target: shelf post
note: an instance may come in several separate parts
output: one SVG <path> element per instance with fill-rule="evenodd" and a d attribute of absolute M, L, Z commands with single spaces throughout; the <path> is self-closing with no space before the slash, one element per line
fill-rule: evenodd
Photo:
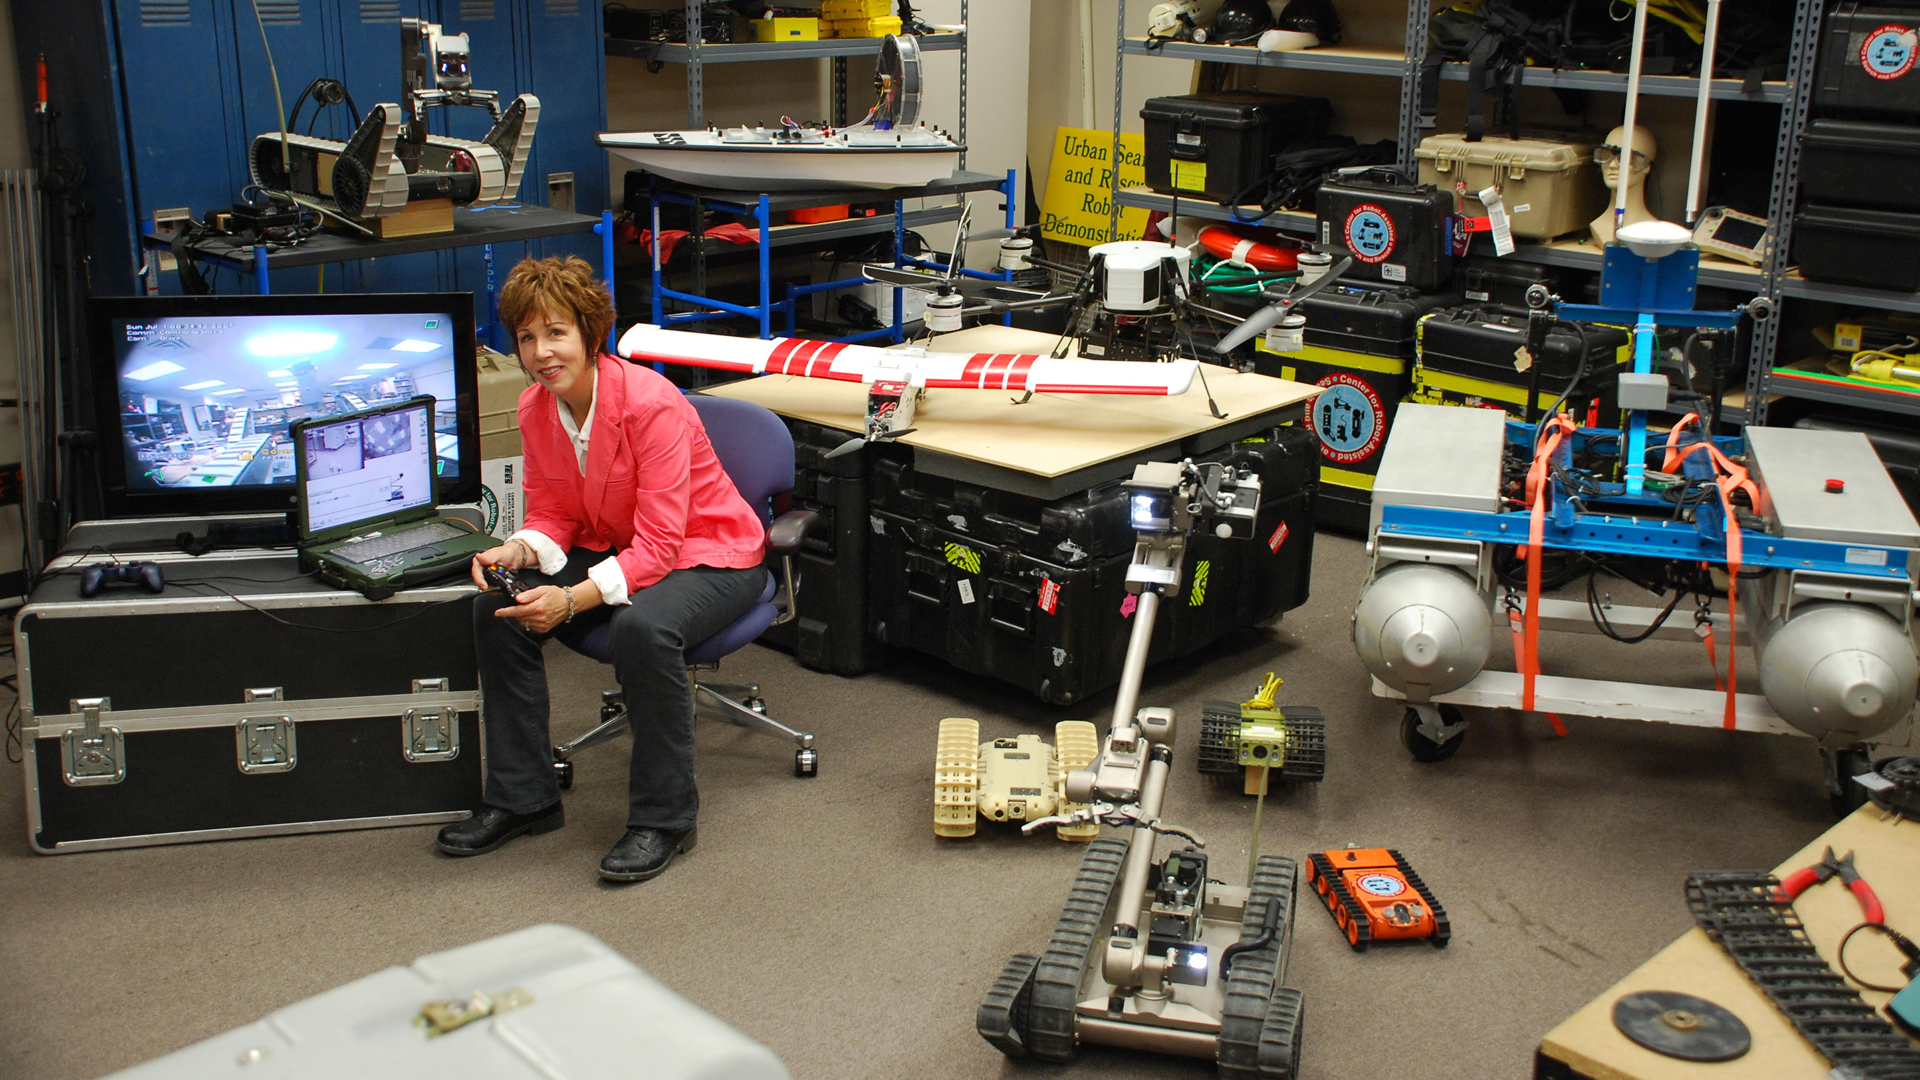
<path fill-rule="evenodd" d="M 1118 198 L 1120 187 L 1120 150 L 1123 103 L 1123 73 L 1126 36 L 1126 0 L 1117 0 L 1117 39 L 1115 55 L 1113 125 L 1109 163 L 1111 182 L 1109 194 L 1109 241 L 1118 241 L 1120 209 Z"/>
<path fill-rule="evenodd" d="M 760 193 L 758 201 L 757 213 L 759 229 L 758 267 L 759 271 L 759 309 L 758 313 L 760 337 L 764 341 L 771 338 L 771 312 L 770 251 L 771 243 L 770 196 L 766 193 Z M 704 246 L 704 234 L 699 240 Z"/>
<path fill-rule="evenodd" d="M 1415 149 L 1419 138 L 1421 102 L 1421 82 L 1429 41 L 1430 0 L 1409 0 L 1406 16 L 1405 57 L 1401 81 L 1399 131 L 1396 159 L 1398 167 L 1411 174 L 1415 172 Z"/>
<path fill-rule="evenodd" d="M 268 248 L 264 245 L 256 244 L 253 249 L 254 260 L 253 267 L 257 290 L 260 295 L 270 295 L 270 284 L 268 258 Z"/>
<path fill-rule="evenodd" d="M 594 225 L 594 232 L 600 236 L 603 266 L 602 277 L 609 294 L 617 304 L 618 296 L 616 289 L 614 251 L 614 227 L 612 210 L 603 210 L 600 223 Z M 492 265 L 491 245 L 488 245 L 487 255 L 490 301 L 492 297 Z M 607 346 L 609 352 L 613 351 L 616 343 L 615 328 L 609 327 Z"/>
<path fill-rule="evenodd" d="M 688 128 L 696 130 L 704 128 L 704 76 L 701 49 L 703 34 L 703 0 L 686 0 L 684 6 L 688 55 L 686 62 Z"/>

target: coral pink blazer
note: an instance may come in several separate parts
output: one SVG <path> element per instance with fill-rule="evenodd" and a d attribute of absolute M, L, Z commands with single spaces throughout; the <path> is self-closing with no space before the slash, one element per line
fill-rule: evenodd
<path fill-rule="evenodd" d="M 559 400 L 542 386 L 530 386 L 518 399 L 518 420 L 523 439 L 527 516 L 521 527 L 541 532 L 563 548 L 613 549 L 632 593 L 661 580 L 670 570 L 701 566 L 745 568 L 762 564 L 766 531 L 719 464 L 696 411 L 667 379 L 650 369 L 601 352 L 585 474 L 581 474 L 573 444 L 558 419 Z"/>

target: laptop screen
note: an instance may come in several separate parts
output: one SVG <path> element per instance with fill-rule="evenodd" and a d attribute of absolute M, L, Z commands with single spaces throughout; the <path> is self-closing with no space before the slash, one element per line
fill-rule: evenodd
<path fill-rule="evenodd" d="M 302 428 L 307 482 L 304 490 L 306 530 L 309 534 L 384 519 L 412 509 L 434 506 L 433 480 L 434 434 L 431 423 L 431 399 L 402 407 L 358 414 Z"/>

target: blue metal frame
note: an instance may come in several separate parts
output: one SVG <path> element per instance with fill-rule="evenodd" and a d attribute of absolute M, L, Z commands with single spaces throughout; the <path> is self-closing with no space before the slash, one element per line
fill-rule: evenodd
<path fill-rule="evenodd" d="M 1689 523 L 1580 512 L 1570 524 L 1557 524 L 1550 516 L 1544 524 L 1542 546 L 1582 551 L 1726 564 L 1726 547 Z M 1908 551 L 1900 548 L 1792 539 L 1742 530 L 1742 568 L 1805 570 L 1897 581 L 1908 580 Z M 1383 508 L 1379 534 L 1495 543 L 1517 546 L 1528 544 L 1530 521 L 1526 513 L 1492 513 L 1433 507 L 1390 505 Z M 1852 561 L 1864 554 L 1874 560 L 1884 553 L 1885 563 Z"/>
<path fill-rule="evenodd" d="M 699 202 L 731 213 L 752 217 L 758 227 L 759 303 L 750 307 L 668 288 L 662 282 L 663 263 L 657 238 L 660 233 L 660 204 L 694 206 L 695 198 L 653 186 L 649 188 L 649 223 L 655 242 L 650 244 L 652 324 L 665 327 L 737 316 L 758 320 L 761 340 L 772 338 L 773 313 L 782 313 L 786 334 L 794 333 L 799 298 L 817 293 L 856 286 L 865 282 L 864 277 L 812 285 L 786 287 L 784 298 L 775 302 L 771 295 L 771 198 L 762 192 L 754 203 L 701 196 Z M 901 292 L 895 289 L 892 325 L 831 340 L 853 343 L 889 336 L 897 343 L 904 340 L 904 301 Z M 944 270 L 945 266 L 903 256 L 906 211 L 904 200 L 894 200 L 894 266 L 916 266 Z M 1008 169 L 1005 182 L 997 189 L 1004 199 L 1007 228 L 1013 228 L 1015 217 L 1016 170 Z M 1011 271 L 986 272 L 961 270 L 967 276 L 1000 281 L 1011 281 Z M 664 307 L 667 299 L 708 308 L 703 311 L 668 313 Z"/>

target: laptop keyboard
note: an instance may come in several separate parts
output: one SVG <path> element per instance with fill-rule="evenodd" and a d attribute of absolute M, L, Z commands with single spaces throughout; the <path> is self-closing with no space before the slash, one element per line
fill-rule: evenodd
<path fill-rule="evenodd" d="M 437 521 L 420 526 L 346 545 L 333 549 L 332 554 L 347 561 L 361 564 L 461 536 L 462 530 L 446 523 Z"/>

